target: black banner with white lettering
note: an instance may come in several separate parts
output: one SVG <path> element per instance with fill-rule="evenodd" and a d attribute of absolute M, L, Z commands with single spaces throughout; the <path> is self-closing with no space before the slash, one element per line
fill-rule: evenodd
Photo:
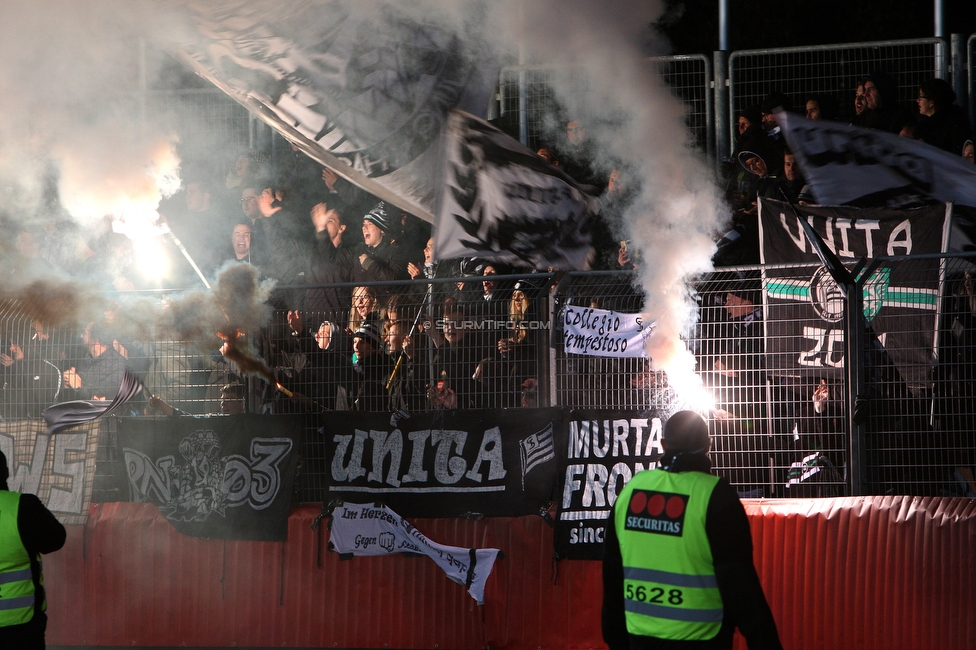
<path fill-rule="evenodd" d="M 125 475 L 122 480 L 128 485 L 131 501 L 154 503 L 177 531 L 194 537 L 265 541 L 285 541 L 298 452 L 303 424 L 302 418 L 297 416 L 241 414 L 223 417 L 183 417 L 163 419 L 120 419 L 118 438 Z"/>
<path fill-rule="evenodd" d="M 560 466 L 560 492 L 557 496 L 558 506 L 554 536 L 554 546 L 559 558 L 577 560 L 601 559 L 605 527 L 616 497 L 625 485 L 637 472 L 654 468 L 663 451 L 660 440 L 666 418 L 655 412 L 613 411 L 571 411 L 568 415 L 565 444 L 557 447 Z"/>
<path fill-rule="evenodd" d="M 320 431 L 325 444 L 329 494 L 353 503 L 382 502 L 404 517 L 453 517 L 462 515 L 511 516 L 539 514 L 550 501 L 556 474 L 556 448 L 562 413 L 558 408 L 506 410 L 439 411 L 391 420 L 389 414 L 329 413 Z"/>
<path fill-rule="evenodd" d="M 848 269 L 856 260 L 890 256 L 906 256 L 945 252 L 948 241 L 951 211 L 945 204 L 909 210 L 799 206 L 795 208 L 783 202 L 760 199 L 761 258 L 764 265 L 797 264 L 803 267 L 781 269 L 767 268 L 762 272 L 765 295 L 766 366 L 770 371 L 799 376 L 841 377 L 844 366 L 843 296 L 826 268 L 822 267 L 799 221 L 804 218 Z M 935 334 L 939 310 L 940 263 L 939 259 L 904 262 L 885 261 L 863 283 L 863 308 L 865 320 L 904 379 L 911 384 L 926 383 L 934 356 Z"/>

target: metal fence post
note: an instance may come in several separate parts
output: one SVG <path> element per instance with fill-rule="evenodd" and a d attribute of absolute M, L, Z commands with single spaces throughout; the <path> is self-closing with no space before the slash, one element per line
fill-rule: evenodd
<path fill-rule="evenodd" d="M 527 114 L 528 110 L 526 72 L 523 68 L 518 71 L 518 108 L 519 130 L 519 141 L 525 146 L 529 146 Z"/>
<path fill-rule="evenodd" d="M 866 463 L 865 444 L 865 398 L 866 379 L 864 371 L 865 349 L 865 326 L 863 316 L 863 283 L 870 274 L 866 272 L 861 275 L 862 279 L 846 287 L 847 296 L 844 315 L 845 335 L 846 414 L 849 434 L 850 460 L 848 475 L 848 486 L 850 496 L 859 496 L 864 494 L 864 479 Z"/>
<path fill-rule="evenodd" d="M 957 97 L 957 101 L 960 107 L 968 113 L 969 106 L 968 83 L 967 84 L 969 74 L 967 62 L 967 58 L 966 43 L 962 34 L 951 34 L 951 83 Z"/>
<path fill-rule="evenodd" d="M 545 359 L 545 366 L 539 377 L 546 377 L 547 386 L 538 388 L 537 393 L 540 397 L 539 406 L 552 406 L 559 405 L 557 393 L 556 362 L 556 351 L 552 344 L 553 331 L 556 326 L 557 310 L 556 300 L 557 290 L 554 288 L 547 293 L 546 297 L 549 326 L 544 335 L 544 342 L 546 353 L 539 357 Z M 550 275 L 550 286 L 552 286 L 552 279 Z M 541 398 L 544 393 L 546 398 Z"/>
<path fill-rule="evenodd" d="M 732 150 L 731 141 L 731 119 L 729 111 L 729 56 L 727 51 L 720 50 L 713 52 L 714 91 L 714 107 L 715 141 L 716 153 L 715 158 L 716 172 L 721 173 L 722 162 L 730 155 Z"/>
<path fill-rule="evenodd" d="M 970 123 L 976 122 L 976 97 L 973 96 L 976 91 L 976 84 L 974 86 L 973 73 L 976 68 L 976 64 L 974 64 L 974 55 L 976 55 L 976 34 L 972 34 L 966 41 L 966 68 L 967 72 L 966 87 L 967 96 L 969 97 L 969 109 L 968 114 L 970 118 Z"/>

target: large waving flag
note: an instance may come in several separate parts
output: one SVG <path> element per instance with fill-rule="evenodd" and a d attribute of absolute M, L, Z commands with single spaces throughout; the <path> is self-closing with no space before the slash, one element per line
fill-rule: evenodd
<path fill-rule="evenodd" d="M 76 425 L 94 420 L 117 410 L 144 388 L 143 384 L 127 367 L 118 393 L 112 401 L 102 400 L 77 400 L 56 404 L 44 410 L 43 415 L 47 425 L 47 434 L 51 435 Z"/>
<path fill-rule="evenodd" d="M 916 140 L 873 129 L 866 129 L 829 121 L 811 121 L 789 113 L 777 112 L 777 118 L 789 146 L 795 155 L 815 197 L 822 205 L 840 205 L 850 203 L 880 205 L 895 207 L 914 204 L 927 199 L 976 207 L 976 166 L 961 157 Z"/>
<path fill-rule="evenodd" d="M 448 123 L 445 136 L 445 153 L 441 165 L 441 190 L 436 209 L 434 250 L 437 258 L 476 257 L 541 268 L 549 266 L 563 270 L 581 269 L 591 245 L 591 202 L 572 179 L 512 138 L 484 121 L 460 111 L 454 111 Z"/>
<path fill-rule="evenodd" d="M 185 0 L 185 4 L 200 37 L 173 52 L 178 58 L 247 108 L 315 160 L 378 197 L 431 222 L 438 139 L 450 110 L 457 108 L 481 114 L 486 112 L 499 68 L 485 56 L 478 34 L 448 25 L 447 17 L 428 12 L 422 22 L 407 13 L 404 5 L 388 2 L 365 5 L 351 0 Z"/>

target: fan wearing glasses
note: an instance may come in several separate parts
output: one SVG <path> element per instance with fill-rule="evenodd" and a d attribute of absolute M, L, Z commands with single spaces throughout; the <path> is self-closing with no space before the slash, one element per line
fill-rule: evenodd
<path fill-rule="evenodd" d="M 957 155 L 962 155 L 964 143 L 972 138 L 969 121 L 963 110 L 955 103 L 956 95 L 949 83 L 942 79 L 935 78 L 922 83 L 919 89 L 917 103 L 919 110 L 919 119 L 915 134 L 916 138 Z"/>

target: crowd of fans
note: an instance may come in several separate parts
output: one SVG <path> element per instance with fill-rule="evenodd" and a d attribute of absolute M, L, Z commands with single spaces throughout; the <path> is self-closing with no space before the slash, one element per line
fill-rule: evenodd
<path fill-rule="evenodd" d="M 858 81 L 854 94 L 845 101 L 843 110 L 836 96 L 825 94 L 808 94 L 798 106 L 784 93 L 772 92 L 758 105 L 747 107 L 736 116 L 737 131 L 732 159 L 726 167 L 726 198 L 733 211 L 733 228 L 720 243 L 720 251 L 715 260 L 717 265 L 755 264 L 759 262 L 757 212 L 758 197 L 784 200 L 802 205 L 815 204 L 815 198 L 803 179 L 803 171 L 783 138 L 775 113 L 776 109 L 799 114 L 811 120 L 834 120 L 865 128 L 876 129 L 921 141 L 974 162 L 974 148 L 972 130 L 967 116 L 956 102 L 956 95 L 949 83 L 942 79 L 934 78 L 921 84 L 918 89 L 917 110 L 912 110 L 898 102 L 896 81 L 887 73 L 875 72 Z"/>
<path fill-rule="evenodd" d="M 256 151 L 243 151 L 226 169 L 188 168 L 182 191 L 159 206 L 160 220 L 173 234 L 165 254 L 170 273 L 165 283 L 141 275 L 132 240 L 106 224 L 102 232 L 82 233 L 67 219 L 51 219 L 44 227 L 15 229 L 15 247 L 0 259 L 0 269 L 12 283 L 55 274 L 74 276 L 107 290 L 194 286 L 201 279 L 212 284 L 223 266 L 245 262 L 278 284 L 269 301 L 277 316 L 257 338 L 258 351 L 287 391 L 248 377 L 216 352 L 201 356 L 174 342 L 141 343 L 112 326 L 112 312 L 78 332 L 52 335 L 47 325 L 36 320 L 26 332 L 4 332 L 10 347 L 0 358 L 6 376 L 4 416 L 37 416 L 42 399 L 24 395 L 41 384 L 23 377 L 45 376 L 47 384 L 60 384 L 58 399 L 113 396 L 126 364 L 139 372 L 162 404 L 200 402 L 189 410 L 210 410 L 220 396 L 252 399 L 251 409 L 409 411 L 442 408 L 535 405 L 542 345 L 536 324 L 548 321 L 549 269 L 517 268 L 476 258 L 434 263 L 430 225 L 363 191 L 294 148 L 273 162 Z M 738 116 L 738 138 L 728 174 L 726 196 L 734 214 L 733 231 L 722 240 L 715 260 L 718 265 L 758 262 L 757 197 L 813 202 L 799 166 L 783 140 L 773 109 L 794 110 L 791 98 L 776 92 Z M 799 111 L 814 120 L 839 120 L 913 137 L 973 160 L 972 132 L 949 84 L 936 78 L 919 87 L 917 113 L 898 105 L 891 77 L 877 72 L 860 82 L 846 112 L 831 95 L 807 96 Z M 589 269 L 634 271 L 641 263 L 640 253 L 630 246 L 622 216 L 639 185 L 636 178 L 595 148 L 582 122 L 567 119 L 564 132 L 537 154 L 564 171 L 599 202 Z M 641 294 L 627 282 L 612 290 L 582 291 L 568 299 L 589 306 L 635 312 L 643 307 Z M 568 370 L 603 378 L 609 390 L 644 388 L 650 374 L 640 371 L 628 378 L 582 359 Z M 493 279 L 505 275 L 529 276 L 521 279 Z M 442 282 L 446 278 L 470 278 L 460 282 Z"/>
<path fill-rule="evenodd" d="M 316 411 L 325 409 L 383 411 L 536 405 L 541 320 L 550 271 L 469 258 L 434 263 L 430 225 L 363 191 L 294 149 L 274 162 L 254 151 L 243 151 L 227 169 L 209 173 L 205 165 L 187 165 L 182 190 L 159 206 L 160 222 L 169 233 L 156 241 L 166 244 L 159 266 L 169 269 L 164 279 L 144 274 L 142 254 L 109 217 L 98 232 L 84 233 L 66 217 L 39 228 L 11 225 L 23 222 L 6 218 L 17 245 L 0 259 L 0 271 L 15 285 L 39 279 L 73 277 L 98 290 L 122 293 L 143 289 L 199 287 L 215 283 L 223 267 L 248 263 L 277 284 L 269 299 L 274 315 L 271 324 L 250 338 L 277 382 L 249 376 L 215 350 L 202 353 L 178 341 L 146 340 L 114 319 L 126 309 L 120 302 L 80 331 L 56 329 L 41 321 L 7 323 L 3 332 L 8 348 L 0 358 L 4 375 L 3 416 L 35 417 L 54 400 L 112 398 L 128 366 L 147 383 L 146 406 L 170 412 L 210 412 L 216 405 L 248 399 L 250 410 Z M 588 165 L 592 150 L 581 124 L 570 123 L 558 160 L 550 153 L 551 161 L 572 173 L 585 188 L 611 205 L 622 196 L 618 173 L 604 179 Z M 606 228 L 596 259 L 633 268 L 626 254 L 618 264 L 612 236 Z"/>

